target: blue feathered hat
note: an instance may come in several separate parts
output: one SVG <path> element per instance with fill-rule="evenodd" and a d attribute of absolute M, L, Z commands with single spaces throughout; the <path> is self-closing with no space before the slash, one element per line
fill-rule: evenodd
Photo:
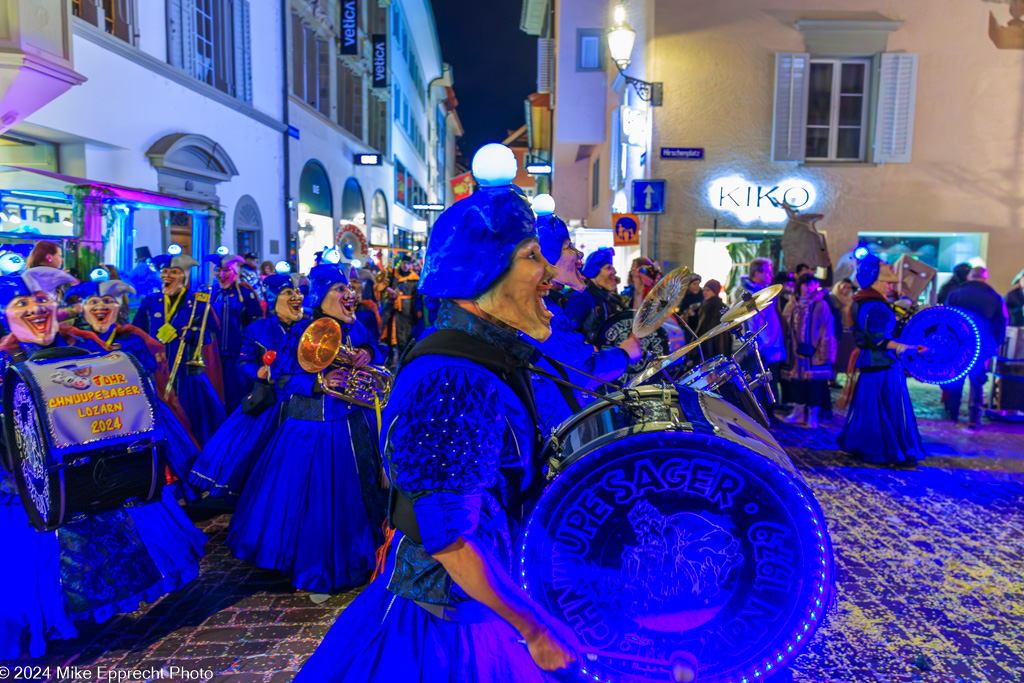
<path fill-rule="evenodd" d="M 564 221 L 554 214 L 555 206 L 554 198 L 547 194 L 542 194 L 536 196 L 533 202 L 533 208 L 538 217 L 536 223 L 540 247 L 542 254 L 549 263 L 554 264 L 561 258 L 561 253 L 566 241 L 570 239 L 568 228 Z"/>
<path fill-rule="evenodd" d="M 68 299 L 75 296 L 79 297 L 82 302 L 92 296 L 111 296 L 118 297 L 128 293 L 133 294 L 137 292 L 129 283 L 119 280 L 108 280 L 104 281 L 89 281 L 80 283 L 68 289 L 64 296 Z"/>
<path fill-rule="evenodd" d="M 592 278 L 596 277 L 604 266 L 613 263 L 614 252 L 614 248 L 604 248 L 596 250 L 589 255 L 586 260 L 581 273 L 587 278 Z"/>
<path fill-rule="evenodd" d="M 55 294 L 57 288 L 64 284 L 74 284 L 78 281 L 69 274 L 61 270 L 47 266 L 40 266 L 30 268 L 19 274 L 4 275 L 0 277 L 0 320 L 6 322 L 5 308 L 15 298 L 21 296 L 29 296 L 38 291 L 43 291 L 51 295 Z"/>
<path fill-rule="evenodd" d="M 294 282 L 292 276 L 284 274 L 275 273 L 264 278 L 263 285 L 265 289 L 269 314 L 273 310 L 278 296 L 284 289 L 291 288 L 299 290 L 299 286 Z"/>
<path fill-rule="evenodd" d="M 319 308 L 325 296 L 332 286 L 338 283 L 348 283 L 349 281 L 345 272 L 338 264 L 329 264 L 325 263 L 313 267 L 308 274 L 310 285 L 310 300 L 309 304 L 312 309 Z"/>
<path fill-rule="evenodd" d="M 493 285 L 509 267 L 515 250 L 525 239 L 536 238 L 535 218 L 529 204 L 511 184 L 517 173 L 518 165 L 512 151 L 503 145 L 489 144 L 481 148 L 473 158 L 472 168 L 474 176 L 481 186 L 479 191 L 457 202 L 441 214 L 434 225 L 429 240 L 419 286 L 420 293 L 443 299 L 476 299 Z"/>

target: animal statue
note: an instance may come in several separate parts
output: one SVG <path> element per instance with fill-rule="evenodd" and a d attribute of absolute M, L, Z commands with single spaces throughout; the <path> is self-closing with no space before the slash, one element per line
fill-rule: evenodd
<path fill-rule="evenodd" d="M 811 213 L 799 213 L 786 202 L 774 202 L 776 206 L 786 211 L 788 222 L 784 229 L 782 238 L 783 262 L 783 269 L 792 273 L 799 264 L 806 264 L 812 268 L 832 266 L 825 238 L 816 228 L 816 222 L 824 218 L 823 214 Z"/>

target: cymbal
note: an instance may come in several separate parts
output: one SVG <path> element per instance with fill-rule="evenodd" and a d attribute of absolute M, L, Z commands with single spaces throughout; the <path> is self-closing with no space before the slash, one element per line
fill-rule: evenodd
<path fill-rule="evenodd" d="M 756 315 L 760 311 L 767 309 L 769 304 L 776 298 L 783 288 L 783 284 L 777 284 L 765 288 L 759 291 L 746 301 L 741 300 L 735 303 L 721 318 L 722 323 L 737 321 L 742 322 Z"/>
<path fill-rule="evenodd" d="M 631 380 L 626 386 L 626 388 L 633 388 L 640 385 L 658 373 L 664 368 L 670 366 L 696 348 L 704 339 L 698 339 L 682 347 L 669 355 L 657 358 L 650 363 L 642 372 Z"/>
<path fill-rule="evenodd" d="M 663 277 L 651 290 L 643 300 L 634 318 L 632 327 L 633 333 L 637 338 L 647 337 L 660 327 L 676 310 L 684 297 L 690 282 L 690 271 L 688 267 L 682 266 L 675 269 Z"/>

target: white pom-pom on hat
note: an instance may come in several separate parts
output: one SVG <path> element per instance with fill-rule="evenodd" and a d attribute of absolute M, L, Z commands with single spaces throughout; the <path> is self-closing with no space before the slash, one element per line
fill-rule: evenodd
<path fill-rule="evenodd" d="M 549 194 L 539 194 L 533 199 L 532 206 L 534 213 L 540 216 L 552 215 L 555 211 L 556 204 L 554 198 Z"/>
<path fill-rule="evenodd" d="M 518 172 L 518 164 L 515 155 L 509 147 L 496 143 L 490 143 L 480 148 L 473 157 L 471 168 L 473 176 L 482 187 L 497 187 L 511 185 Z"/>

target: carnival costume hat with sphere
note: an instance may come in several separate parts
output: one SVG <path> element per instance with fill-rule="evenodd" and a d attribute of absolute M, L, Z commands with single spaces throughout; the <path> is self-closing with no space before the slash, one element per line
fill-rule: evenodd
<path fill-rule="evenodd" d="M 555 209 L 554 199 L 549 194 L 541 194 L 534 199 L 533 208 L 537 216 L 537 232 L 542 254 L 549 263 L 554 264 L 559 261 L 564 244 L 570 237 L 566 223 L 554 213 Z"/>
<path fill-rule="evenodd" d="M 537 236 L 532 209 L 523 196 L 511 183 L 516 174 L 517 166 L 513 152 L 503 145 L 491 144 L 483 147 L 473 158 L 472 171 L 480 186 L 480 190 L 458 202 L 441 214 L 431 232 L 419 287 L 420 293 L 438 298 L 474 300 L 487 291 L 509 268 L 515 250 L 523 241 Z"/>
<path fill-rule="evenodd" d="M 77 283 L 77 279 L 64 271 L 47 266 L 37 266 L 23 271 L 19 273 L 0 276 L 0 322 L 6 322 L 5 308 L 15 298 L 22 296 L 31 296 L 34 292 L 43 291 L 52 296 L 61 285 Z"/>

